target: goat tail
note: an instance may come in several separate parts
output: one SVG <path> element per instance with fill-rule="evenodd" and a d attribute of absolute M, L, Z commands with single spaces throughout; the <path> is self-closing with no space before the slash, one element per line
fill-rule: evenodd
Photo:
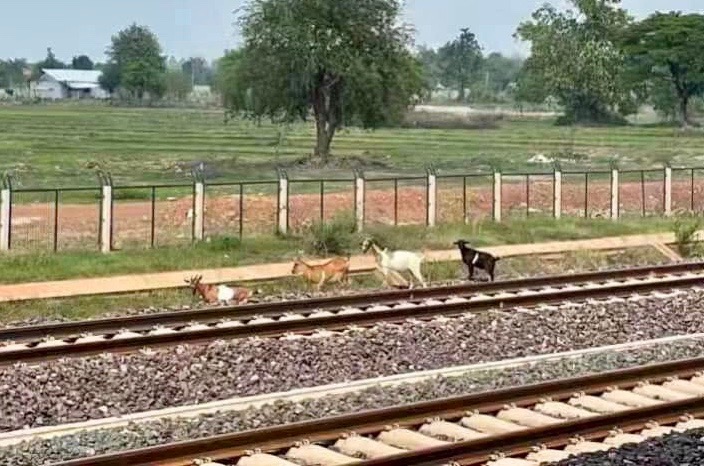
<path fill-rule="evenodd" d="M 432 250 L 424 247 L 421 251 L 419 255 L 421 261 L 428 261 L 430 253 L 432 252 Z"/>

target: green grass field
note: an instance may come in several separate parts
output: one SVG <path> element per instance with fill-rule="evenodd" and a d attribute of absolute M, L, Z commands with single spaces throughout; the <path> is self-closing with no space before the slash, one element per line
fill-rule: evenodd
<path fill-rule="evenodd" d="M 691 166 L 701 164 L 704 151 L 704 132 L 681 133 L 677 128 L 661 126 L 635 126 L 616 128 L 557 128 L 550 119 L 533 119 L 507 116 L 495 123 L 496 128 L 445 130 L 412 129 L 344 130 L 336 137 L 332 150 L 341 163 L 323 172 L 299 169 L 301 161 L 311 153 L 313 134 L 311 125 L 300 124 L 285 128 L 239 121 L 224 124 L 223 113 L 217 110 L 154 109 L 117 108 L 95 105 L 61 104 L 28 106 L 0 106 L 0 171 L 14 171 L 22 187 L 59 187 L 92 186 L 96 184 L 95 167 L 99 164 L 112 173 L 118 185 L 150 183 L 189 182 L 190 167 L 204 162 L 208 179 L 217 181 L 274 178 L 276 165 L 288 168 L 292 177 L 349 176 L 353 163 L 361 162 L 367 174 L 420 173 L 430 161 L 445 172 L 472 172 L 500 167 L 506 170 L 544 170 L 550 167 L 527 163 L 536 154 L 563 154 L 565 167 L 604 167 L 614 158 L 624 167 L 644 168 L 660 166 L 666 161 Z"/>

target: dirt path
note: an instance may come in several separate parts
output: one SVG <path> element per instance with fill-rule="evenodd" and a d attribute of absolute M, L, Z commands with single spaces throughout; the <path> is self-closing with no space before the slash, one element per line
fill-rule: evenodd
<path fill-rule="evenodd" d="M 282 278 L 290 275 L 291 263 L 276 263 L 206 270 L 187 270 L 158 273 L 57 281 L 0 285 L 0 302 L 21 301 L 25 300 L 133 292 L 170 288 L 184 287 L 184 278 L 197 274 L 202 274 L 204 283 L 228 283 Z M 674 233 L 639 235 L 559 242 L 552 242 L 497 246 L 484 248 L 493 254 L 503 257 L 561 253 L 582 250 L 607 250 L 654 246 L 675 242 Z M 356 272 L 372 271 L 375 266 L 373 256 L 352 256 L 351 271 Z M 454 250 L 430 251 L 425 254 L 429 261 L 446 261 L 459 260 L 459 252 Z"/>

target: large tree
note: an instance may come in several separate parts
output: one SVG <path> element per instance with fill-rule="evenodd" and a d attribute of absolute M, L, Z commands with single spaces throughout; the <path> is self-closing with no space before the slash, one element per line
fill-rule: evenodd
<path fill-rule="evenodd" d="M 470 82 L 476 78 L 482 63 L 482 50 L 474 34 L 467 28 L 462 28 L 458 37 L 442 46 L 438 51 L 439 61 L 441 70 L 442 82 L 445 86 L 453 88 L 458 91 L 458 101 L 465 101 L 466 97 L 466 91 L 469 86 Z"/>
<path fill-rule="evenodd" d="M 157 37 L 147 27 L 133 24 L 112 37 L 112 43 L 107 52 L 109 60 L 106 66 L 111 67 L 112 75 L 118 77 L 118 85 L 140 100 L 148 93 L 151 97 L 160 97 L 165 90 L 165 73 L 166 69 L 165 58 L 161 54 L 162 50 Z M 111 82 L 112 87 L 116 88 L 115 82 Z M 106 87 L 105 81 L 102 86 Z"/>
<path fill-rule="evenodd" d="M 409 50 L 413 40 L 410 31 L 400 23 L 401 0 L 250 0 L 244 8 L 239 23 L 244 41 L 244 49 L 236 60 L 230 60 L 221 68 L 237 74 L 231 77 L 220 77 L 220 83 L 237 83 L 237 88 L 225 92 L 230 112 L 255 117 L 266 116 L 278 121 L 291 121 L 299 118 L 306 119 L 311 110 L 315 118 L 317 140 L 314 155 L 324 163 L 328 160 L 332 140 L 337 130 L 345 124 L 357 124 L 367 127 L 375 127 L 401 118 L 416 95 L 421 92 L 422 80 L 420 66 Z"/>
<path fill-rule="evenodd" d="M 692 98 L 704 92 L 704 15 L 698 14 L 690 14 L 684 15 L 678 12 L 657 13 L 629 27 L 623 37 L 622 46 L 636 81 L 647 85 L 656 96 L 666 97 L 669 91 L 676 95 L 679 106 L 679 115 L 682 125 L 693 124 L 689 112 L 689 105 Z"/>
<path fill-rule="evenodd" d="M 604 122 L 612 120 L 615 112 L 625 115 L 636 110 L 625 77 L 624 58 L 615 41 L 631 20 L 624 9 L 619 8 L 620 0 L 568 0 L 575 10 L 558 11 L 553 5 L 546 4 L 533 13 L 532 19 L 521 24 L 516 31 L 517 37 L 531 43 L 532 54 L 526 63 L 526 71 L 534 75 L 527 80 L 532 83 L 540 80 L 545 91 L 559 100 L 565 109 L 567 122 Z"/>

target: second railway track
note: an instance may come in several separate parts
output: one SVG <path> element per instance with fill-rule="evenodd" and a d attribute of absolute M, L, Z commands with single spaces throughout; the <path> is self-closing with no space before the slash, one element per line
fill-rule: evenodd
<path fill-rule="evenodd" d="M 501 308 L 609 298 L 704 285 L 704 263 L 685 263 L 671 265 L 523 279 L 481 284 L 472 284 L 302 300 L 177 312 L 26 327 L 0 329 L 0 365 L 109 352 L 134 351 L 146 347 L 206 342 L 224 338 L 238 338 L 256 336 L 278 336 L 290 333 L 309 334 L 319 330 L 339 330 L 354 326 L 367 326 L 382 322 L 401 322 L 408 319 L 430 319 L 440 316 L 452 316 Z"/>
<path fill-rule="evenodd" d="M 447 464 L 479 466 L 535 466 L 563 459 L 569 455 L 604 450 L 671 432 L 704 427 L 704 358 L 672 362 L 489 392 L 389 408 L 188 441 L 64 462 L 59 466 L 191 466 L 195 464 L 253 466 L 338 466 L 352 464 L 363 466 L 425 466 Z"/>

